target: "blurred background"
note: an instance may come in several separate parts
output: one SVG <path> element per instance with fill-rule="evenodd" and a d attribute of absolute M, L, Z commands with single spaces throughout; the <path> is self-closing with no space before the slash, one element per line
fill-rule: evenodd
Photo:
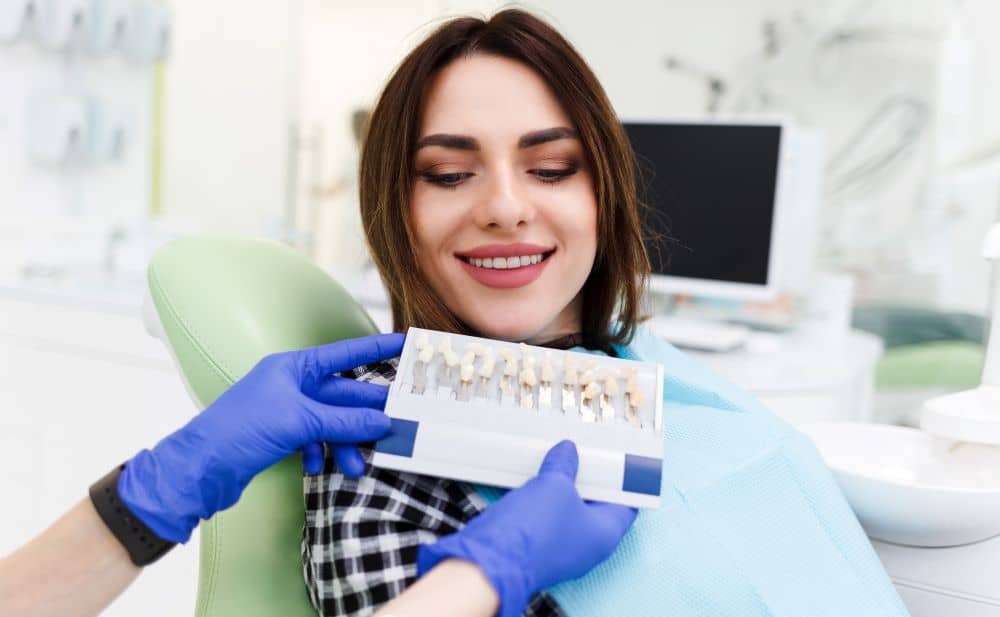
<path fill-rule="evenodd" d="M 110 467 L 179 425 L 193 410 L 165 351 L 143 331 L 139 316 L 147 260 L 163 243 L 192 233 L 266 237 L 295 248 L 353 290 L 383 324 L 388 316 L 368 263 L 357 210 L 358 139 L 368 110 L 396 62 L 443 18 L 470 12 L 490 14 L 498 3 L 449 0 L 313 0 L 257 2 L 170 0 L 0 0 L 0 479 L 18 492 L 0 516 L 0 555 L 48 525 Z M 653 305 L 702 317 L 709 314 L 757 334 L 736 354 L 696 351 L 791 419 L 847 419 L 912 424 L 921 400 L 934 395 L 979 383 L 990 308 L 991 265 L 980 255 L 982 236 L 1000 217 L 1000 84 L 1000 4 L 990 0 L 702 0 L 621 0 L 612 4 L 553 1 L 519 3 L 553 23 L 589 61 L 622 119 L 777 118 L 815 134 L 823 147 L 809 242 L 810 286 L 792 285 L 762 302 L 724 302 L 678 294 Z M 177 615 L 194 606 L 195 550 L 172 553 L 111 608 L 107 614 Z M 824 332 L 806 352 L 785 343 L 816 322 Z M 761 375 L 760 356 L 782 358 Z"/>

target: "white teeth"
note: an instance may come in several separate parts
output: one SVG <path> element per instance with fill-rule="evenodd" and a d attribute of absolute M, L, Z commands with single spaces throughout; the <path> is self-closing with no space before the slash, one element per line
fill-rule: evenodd
<path fill-rule="evenodd" d="M 512 257 L 476 258 L 472 257 L 464 258 L 467 262 L 476 267 L 491 269 L 505 269 L 518 268 L 539 263 L 544 259 L 544 254 L 536 254 L 517 257 Z"/>

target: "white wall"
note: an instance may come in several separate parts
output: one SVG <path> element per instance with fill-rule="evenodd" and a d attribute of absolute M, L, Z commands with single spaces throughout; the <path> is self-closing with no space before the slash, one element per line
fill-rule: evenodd
<path fill-rule="evenodd" d="M 265 234 L 281 221 L 285 211 L 290 128 L 294 115 L 297 76 L 298 6 L 296 2 L 242 2 L 238 0 L 170 0 L 176 30 L 170 62 L 165 66 L 163 145 L 163 214 L 165 223 L 198 232 L 246 234 Z"/>
<path fill-rule="evenodd" d="M 153 71 L 149 64 L 135 64 L 116 54 L 96 58 L 84 52 L 58 52 L 45 49 L 29 37 L 12 43 L 0 44 L 0 280 L 12 277 L 26 264 L 83 269 L 100 267 L 104 258 L 107 231 L 114 222 L 131 222 L 146 215 L 150 199 L 150 121 Z M 44 164 L 31 159 L 27 147 L 27 110 L 30 98 L 40 94 L 85 96 L 116 106 L 126 117 L 129 129 L 122 161 Z M 73 254 L 76 260 L 67 264 L 67 256 Z"/>

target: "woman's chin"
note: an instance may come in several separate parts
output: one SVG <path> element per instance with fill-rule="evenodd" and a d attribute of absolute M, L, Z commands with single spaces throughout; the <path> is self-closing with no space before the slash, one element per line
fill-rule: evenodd
<path fill-rule="evenodd" d="M 499 319 L 485 320 L 480 320 L 476 323 L 470 324 L 477 332 L 479 336 L 498 340 L 513 341 L 522 341 L 530 338 L 541 329 L 542 324 L 535 324 L 533 320 L 522 318 L 512 319 L 508 317 Z"/>

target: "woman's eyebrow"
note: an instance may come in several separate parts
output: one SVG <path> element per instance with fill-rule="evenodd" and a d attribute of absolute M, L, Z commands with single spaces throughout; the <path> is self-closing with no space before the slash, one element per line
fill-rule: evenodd
<path fill-rule="evenodd" d="M 554 127 L 531 132 L 524 135 L 519 139 L 518 148 L 529 148 L 549 142 L 561 139 L 579 139 L 578 133 L 573 129 L 565 127 Z"/>
<path fill-rule="evenodd" d="M 452 134 L 432 134 L 419 139 L 415 146 L 416 150 L 429 146 L 435 146 L 463 150 L 479 150 L 479 142 L 474 138 L 469 136 Z M 530 132 L 520 137 L 517 148 L 525 149 L 560 139 L 579 139 L 578 133 L 573 129 L 565 127 L 554 127 Z"/>
<path fill-rule="evenodd" d="M 433 134 L 419 139 L 414 147 L 417 150 L 427 146 L 439 146 L 447 148 L 466 150 L 479 150 L 479 144 L 477 140 L 469 136 L 449 134 Z"/>

